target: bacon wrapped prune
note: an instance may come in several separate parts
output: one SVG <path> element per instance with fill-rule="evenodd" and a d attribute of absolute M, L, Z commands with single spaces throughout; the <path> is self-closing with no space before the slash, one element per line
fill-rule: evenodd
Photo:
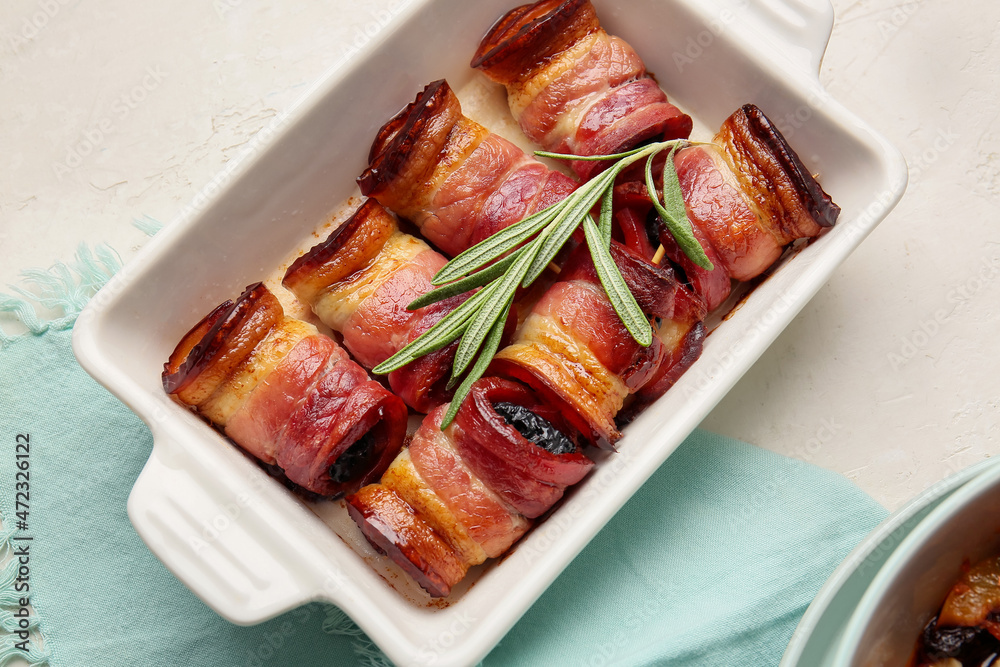
<path fill-rule="evenodd" d="M 669 259 L 682 269 L 692 289 L 703 298 L 709 310 L 716 308 L 730 294 L 731 280 L 746 281 L 758 276 L 774 264 L 789 244 L 799 239 L 816 237 L 835 223 L 840 210 L 805 167 L 778 131 L 758 107 L 748 103 L 732 114 L 724 123 L 711 144 L 698 144 L 677 150 L 674 163 L 692 230 L 715 267 L 711 270 L 699 267 L 687 257 L 662 222 L 654 221 L 653 231 Z M 645 184 L 632 181 L 617 185 L 615 194 L 619 215 L 624 211 L 646 221 L 652 208 Z"/>
<path fill-rule="evenodd" d="M 549 510 L 564 495 L 565 489 L 581 480 L 594 465 L 582 452 L 573 431 L 552 407 L 540 401 L 531 391 L 515 383 L 494 377 L 477 380 L 453 423 L 441 431 L 441 419 L 449 406 L 440 406 L 426 417 L 406 450 L 400 454 L 378 484 L 370 485 L 347 497 L 350 514 L 373 545 L 393 559 L 433 597 L 447 596 L 471 566 L 501 555 L 528 530 L 532 520 Z"/>
<path fill-rule="evenodd" d="M 609 300 L 597 276 L 587 248 L 582 246 L 573 251 L 559 275 L 559 280 L 547 290 L 518 329 L 511 344 L 496 354 L 490 372 L 524 381 L 554 404 L 564 407 L 567 418 L 591 442 L 607 448 L 621 437 L 614 420 L 630 395 L 640 393 L 648 403 L 670 386 L 660 381 L 670 373 L 675 380 L 697 357 L 702 345 L 705 308 L 700 300 L 679 284 L 670 268 L 655 266 L 613 240 L 610 248 L 613 259 L 643 312 L 653 318 L 653 343 L 644 348 L 631 337 Z"/>
<path fill-rule="evenodd" d="M 406 308 L 415 299 L 433 289 L 431 279 L 448 261 L 421 240 L 400 230 L 394 217 L 374 199 L 368 199 L 347 221 L 327 238 L 293 263 L 286 272 L 282 284 L 311 307 L 320 320 L 343 335 L 344 345 L 357 361 L 371 370 L 430 328 L 466 299 L 470 294 L 460 295 L 411 311 Z M 426 412 L 451 398 L 451 391 L 447 387 L 457 342 L 420 358 L 388 375 L 389 385 L 408 405 L 420 412 Z M 515 321 L 511 318 L 509 323 L 511 331 Z"/>
<path fill-rule="evenodd" d="M 447 255 L 454 256 L 508 226 L 564 198 L 578 186 L 574 181 L 560 172 L 552 170 L 508 141 L 463 115 L 460 103 L 446 81 L 440 80 L 427 85 L 416 99 L 383 127 L 372 146 L 368 167 L 358 180 L 363 193 L 377 199 L 387 208 L 416 224 L 425 238 Z"/>
<path fill-rule="evenodd" d="M 587 156 L 613 154 L 634 148 L 647 141 L 687 138 L 692 130 L 692 118 L 670 103 L 633 48 L 619 37 L 609 35 L 602 27 L 590 0 L 543 0 L 513 9 L 498 20 L 482 40 L 470 65 L 506 87 L 510 109 L 525 135 L 548 151 Z M 604 168 L 601 162 L 573 161 L 573 171 L 585 181 Z"/>
<path fill-rule="evenodd" d="M 251 286 L 235 301 L 223 302 L 184 336 L 164 366 L 162 380 L 165 391 L 221 429 L 235 443 L 266 466 L 278 467 L 289 481 L 312 493 L 331 498 L 352 491 L 378 478 L 400 450 L 405 432 L 407 412 L 403 401 L 372 380 L 334 340 L 320 334 L 311 324 L 285 316 L 279 301 L 260 283 Z"/>

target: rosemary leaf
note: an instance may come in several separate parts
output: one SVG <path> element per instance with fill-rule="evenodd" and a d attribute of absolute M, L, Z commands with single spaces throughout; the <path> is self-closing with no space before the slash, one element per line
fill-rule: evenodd
<path fill-rule="evenodd" d="M 664 161 L 662 173 L 662 191 L 664 208 L 677 217 L 687 217 L 686 209 L 683 198 L 683 194 L 680 186 L 674 160 L 678 148 L 675 144 L 669 151 Z"/>
<path fill-rule="evenodd" d="M 527 287 L 545 270 L 575 230 L 579 223 L 571 216 L 561 216 L 558 220 L 554 221 L 544 237 L 539 237 L 542 243 L 533 260 L 526 270 L 522 286 Z"/>
<path fill-rule="evenodd" d="M 562 202 L 558 202 L 496 233 L 479 243 L 464 251 L 448 262 L 432 279 L 432 284 L 440 286 L 479 268 L 514 248 L 548 225 L 557 215 Z"/>
<path fill-rule="evenodd" d="M 502 275 L 523 251 L 519 249 L 485 268 L 464 278 L 437 288 L 418 297 L 407 306 L 407 310 L 413 311 L 432 304 L 487 284 Z"/>
<path fill-rule="evenodd" d="M 662 180 L 663 204 L 664 209 L 668 211 L 675 220 L 681 221 L 684 227 L 690 230 L 692 226 L 688 217 L 683 195 L 675 165 L 674 156 L 679 146 L 675 145 L 670 150 L 666 157 L 664 164 Z"/>
<path fill-rule="evenodd" d="M 613 203 L 613 187 L 607 189 L 603 197 L 598 228 L 605 246 L 610 245 L 613 221 L 612 217 Z"/>
<path fill-rule="evenodd" d="M 686 212 L 673 158 L 676 148 L 675 144 L 668 154 L 664 168 L 664 195 L 670 210 L 659 201 L 652 174 L 652 163 L 654 155 L 650 155 L 646 162 L 645 173 L 645 180 L 650 201 L 685 255 L 701 268 L 713 271 L 714 266 L 707 256 L 694 234 Z"/>
<path fill-rule="evenodd" d="M 482 303 L 495 292 L 498 283 L 494 282 L 478 292 L 457 307 L 424 333 L 371 370 L 376 374 L 386 374 L 398 369 L 422 356 L 446 346 L 463 334 Z"/>
<path fill-rule="evenodd" d="M 581 223 L 597 274 L 610 302 L 631 336 L 643 347 L 652 343 L 652 328 L 626 284 L 609 251 L 613 221 L 613 188 L 615 179 L 626 167 L 646 158 L 645 177 L 652 204 L 685 253 L 701 267 L 712 268 L 687 218 L 673 157 L 678 146 L 691 144 L 680 139 L 656 143 L 614 155 L 583 156 L 536 152 L 537 156 L 575 160 L 614 161 L 612 165 L 562 200 L 497 233 L 455 257 L 434 276 L 432 283 L 439 287 L 414 300 L 407 308 L 414 310 L 473 289 L 481 289 L 411 343 L 372 370 L 378 374 L 391 372 L 460 338 L 448 386 L 449 390 L 466 373 L 443 420 L 442 429 L 451 423 L 474 382 L 484 374 L 497 350 L 518 286 L 528 287 L 547 267 Z M 659 200 L 652 177 L 652 156 L 671 147 L 664 169 L 664 201 Z M 600 200 L 599 224 L 594 221 L 591 212 Z"/>
<path fill-rule="evenodd" d="M 621 275 L 601 237 L 600 233 L 593 221 L 592 217 L 588 215 L 583 220 L 584 231 L 597 274 L 614 309 L 633 338 L 642 346 L 647 347 L 652 343 L 652 328 Z"/>
<path fill-rule="evenodd" d="M 543 237 L 539 237 L 526 247 L 517 260 L 505 273 L 503 278 L 490 286 L 495 288 L 488 300 L 484 301 L 476 314 L 470 321 L 457 350 L 453 364 L 452 377 L 461 376 L 502 314 L 508 311 L 518 286 L 533 257 L 537 253 Z"/>
<path fill-rule="evenodd" d="M 455 385 L 468 366 L 474 359 L 478 360 L 486 354 L 487 349 L 479 349 L 484 347 L 488 348 L 487 343 L 495 328 L 500 327 L 501 333 L 506 323 L 506 319 L 513 302 L 513 296 L 498 310 L 492 312 L 492 316 L 484 318 L 484 326 L 488 324 L 488 328 L 477 334 L 479 340 L 464 351 L 464 357 L 460 362 L 456 351 L 456 360 L 453 367 L 452 375 L 446 388 L 450 389 Z M 469 328 L 459 344 L 460 349 L 466 340 L 471 340 L 471 323 Z M 496 351 L 495 347 L 486 358 L 490 360 Z M 485 309 L 479 312 L 484 313 Z"/>
<path fill-rule="evenodd" d="M 581 186 L 559 204 L 563 205 L 547 232 L 551 231 L 544 240 L 540 250 L 534 258 L 521 285 L 525 288 L 537 279 L 562 248 L 578 226 L 581 218 L 588 215 L 591 210 L 606 190 L 610 189 L 621 169 L 616 165 L 606 170 L 595 178 Z"/>
<path fill-rule="evenodd" d="M 483 345 L 483 350 L 467 376 L 456 391 L 447 412 L 442 420 L 441 426 L 442 430 L 450 425 L 475 381 L 482 377 L 496 353 L 499 347 L 510 305 L 504 312 L 491 329 Z"/>
<path fill-rule="evenodd" d="M 692 141 L 688 139 L 672 139 L 666 141 L 653 143 L 620 153 L 588 156 L 540 151 L 535 151 L 534 155 L 547 158 L 580 161 L 597 161 L 620 160 L 627 158 L 640 157 L 657 153 L 667 147 L 676 147 L 692 145 L 713 145 L 707 142 Z M 636 160 L 629 160 L 629 165 Z"/>

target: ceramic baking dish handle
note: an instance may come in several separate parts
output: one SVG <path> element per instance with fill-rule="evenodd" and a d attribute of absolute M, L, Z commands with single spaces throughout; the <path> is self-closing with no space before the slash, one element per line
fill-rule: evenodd
<path fill-rule="evenodd" d="M 213 465 L 211 451 L 199 462 L 177 439 L 156 433 L 154 448 L 129 497 L 128 512 L 133 525 L 151 550 L 178 578 L 219 614 L 237 624 L 253 624 L 274 616 L 316 597 L 320 585 L 311 565 L 302 561 L 309 556 L 296 548 L 302 537 L 285 522 L 267 516 L 275 511 L 253 482 L 231 472 L 231 466 Z"/>
<path fill-rule="evenodd" d="M 783 55 L 795 66 L 816 77 L 831 34 L 834 21 L 834 10 L 829 0 L 731 0 L 737 7 L 744 7 L 746 11 L 757 19 L 758 27 L 765 36 L 766 41 Z"/>

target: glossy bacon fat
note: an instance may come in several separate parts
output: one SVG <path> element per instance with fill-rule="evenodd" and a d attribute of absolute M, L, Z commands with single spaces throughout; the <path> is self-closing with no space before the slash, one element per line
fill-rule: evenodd
<path fill-rule="evenodd" d="M 747 103 L 725 121 L 715 139 L 715 143 L 721 146 L 730 165 L 768 221 L 770 231 L 781 243 L 788 243 L 796 239 L 815 236 L 824 228 L 833 227 L 841 211 L 806 168 L 778 130 L 758 107 Z"/>
<path fill-rule="evenodd" d="M 485 36 L 470 64 L 507 88 L 510 109 L 526 135 L 549 151 L 581 155 L 612 154 L 635 147 L 645 141 L 688 137 L 692 128 L 692 119 L 667 101 L 667 97 L 647 72 L 641 59 L 626 42 L 603 31 L 592 3 L 585 0 L 545 0 L 516 8 L 501 18 Z M 584 181 L 601 170 L 602 163 L 579 161 L 572 163 L 574 170 Z"/>
<path fill-rule="evenodd" d="M 445 265 L 445 258 L 422 241 L 399 230 L 396 220 L 375 199 L 368 199 L 348 221 L 290 266 L 282 284 L 311 307 L 323 322 L 343 335 L 344 345 L 363 366 L 372 369 L 428 329 L 469 296 L 460 295 L 414 311 L 407 310 L 407 305 L 417 297 L 431 290 L 431 278 Z M 389 375 L 388 380 L 394 392 L 417 411 L 425 412 L 451 398 L 446 388 L 457 343 L 421 358 Z"/>
<path fill-rule="evenodd" d="M 236 444 L 268 466 L 277 466 L 291 482 L 313 493 L 330 497 L 353 491 L 379 477 L 399 451 L 405 432 L 407 413 L 404 403 L 371 379 L 334 341 L 322 335 L 310 324 L 284 316 L 280 303 L 262 284 L 251 285 L 235 302 L 225 301 L 185 335 L 165 365 L 162 380 L 165 391 L 225 431 Z"/>
<path fill-rule="evenodd" d="M 447 406 L 441 406 L 426 417 L 407 450 L 403 450 L 377 484 L 370 485 L 348 497 L 349 512 L 372 544 L 388 555 L 433 597 L 447 596 L 471 566 L 501 555 L 530 528 L 530 520 L 549 510 L 562 496 L 567 487 L 580 481 L 594 465 L 567 434 L 572 433 L 555 410 L 539 401 L 530 389 L 506 380 L 485 378 L 476 382 L 453 423 L 443 431 L 439 428 Z M 525 418 L 511 419 L 512 412 Z"/>
<path fill-rule="evenodd" d="M 560 173 L 551 170 L 506 140 L 463 115 L 459 101 L 445 80 L 439 80 L 428 85 L 416 99 L 383 127 L 372 146 L 368 167 L 358 180 L 362 192 L 379 200 L 384 206 L 415 223 L 425 238 L 447 255 L 453 256 L 531 214 L 562 199 L 576 188 L 576 182 Z"/>
<path fill-rule="evenodd" d="M 643 348 L 629 335 L 602 288 L 586 247 L 578 247 L 569 258 L 556 283 L 548 289 L 519 328 L 512 343 L 497 354 L 490 371 L 526 382 L 553 404 L 563 407 L 568 419 L 593 443 L 607 448 L 621 437 L 614 421 L 629 394 L 637 393 L 672 370 L 678 376 L 698 356 L 703 335 L 687 336 L 705 316 L 704 304 L 679 284 L 670 269 L 652 265 L 614 241 L 610 246 L 615 263 L 643 311 L 656 321 L 652 345 Z M 688 355 L 677 352 L 686 343 L 690 349 Z"/>
<path fill-rule="evenodd" d="M 688 259 L 662 224 L 657 225 L 656 233 L 668 257 L 683 270 L 693 290 L 703 298 L 710 311 L 721 304 L 730 292 L 730 279 L 745 281 L 760 275 L 779 258 L 787 245 L 798 239 L 814 237 L 835 223 L 840 211 L 759 108 L 748 103 L 727 118 L 712 145 L 696 145 L 677 151 L 674 161 L 689 218 L 695 234 L 715 268 L 711 271 L 700 268 Z M 620 218 L 624 213 L 645 220 L 651 207 L 643 183 L 629 182 L 617 186 L 615 196 Z"/>

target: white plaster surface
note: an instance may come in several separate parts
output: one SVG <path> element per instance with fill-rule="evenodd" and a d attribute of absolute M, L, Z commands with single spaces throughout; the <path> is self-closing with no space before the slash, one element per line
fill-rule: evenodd
<path fill-rule="evenodd" d="M 911 184 L 900 205 L 846 263 L 702 426 L 843 473 L 891 510 L 950 472 L 1000 452 L 1000 357 L 995 346 L 1000 337 L 1000 131 L 996 126 L 1000 96 L 1000 5 L 986 0 L 952 3 L 923 0 L 835 0 L 837 21 L 820 76 L 833 95 L 901 148 L 911 167 Z M 147 238 L 130 221 L 147 217 L 166 223 L 274 116 L 287 109 L 308 86 L 341 61 L 403 2 L 331 0 L 325 2 L 272 4 L 250 0 L 173 0 L 163 3 L 67 0 L 9 0 L 0 5 L 0 292 L 18 281 L 19 270 L 69 260 L 80 243 L 108 242 L 126 261 Z"/>

